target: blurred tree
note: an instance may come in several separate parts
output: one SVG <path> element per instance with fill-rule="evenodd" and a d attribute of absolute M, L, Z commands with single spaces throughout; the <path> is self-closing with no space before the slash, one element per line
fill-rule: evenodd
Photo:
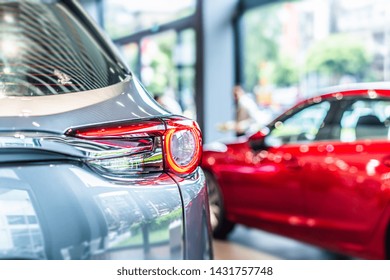
<path fill-rule="evenodd" d="M 278 9 L 274 6 L 267 6 L 260 9 L 255 9 L 246 13 L 244 25 L 245 30 L 244 53 L 244 67 L 245 77 L 244 86 L 246 90 L 252 90 L 259 82 L 267 84 L 271 82 L 273 64 L 277 61 L 279 45 L 277 41 L 278 35 L 281 31 L 280 21 L 276 20 Z"/>
<path fill-rule="evenodd" d="M 297 66 L 291 58 L 285 57 L 279 57 L 278 61 L 275 64 L 274 70 L 272 74 L 272 78 L 273 84 L 279 87 L 287 87 L 292 86 L 297 84 L 299 80 L 299 69 L 297 69 Z"/>
<path fill-rule="evenodd" d="M 298 83 L 300 70 L 295 62 L 292 58 L 285 55 L 287 46 L 282 43 L 292 39 L 288 38 L 288 34 L 289 16 L 294 17 L 296 14 L 295 6 L 290 5 L 296 0 L 292 0 L 287 2 L 282 1 L 273 4 L 261 6 L 245 13 L 244 19 L 245 37 L 244 67 L 245 75 L 245 83 L 244 85 L 247 90 L 252 90 L 256 85 L 265 86 L 271 85 L 279 87 L 289 87 Z"/>
<path fill-rule="evenodd" d="M 150 55 L 150 62 L 149 66 L 153 69 L 153 77 L 150 82 L 145 85 L 149 92 L 153 94 L 158 93 L 163 93 L 169 88 L 176 90 L 177 88 L 177 75 L 176 70 L 173 59 L 173 53 L 174 47 L 176 43 L 176 32 L 165 32 L 150 38 L 155 45 L 155 49 Z"/>
<path fill-rule="evenodd" d="M 340 78 L 345 75 L 353 76 L 357 81 L 361 81 L 365 79 L 367 75 L 367 70 L 372 61 L 372 59 L 366 50 L 362 42 L 354 38 L 344 34 L 337 34 L 329 36 L 325 39 L 314 44 L 309 51 L 306 62 L 306 72 L 309 73 L 315 72 L 330 77 L 335 84 L 339 82 Z"/>

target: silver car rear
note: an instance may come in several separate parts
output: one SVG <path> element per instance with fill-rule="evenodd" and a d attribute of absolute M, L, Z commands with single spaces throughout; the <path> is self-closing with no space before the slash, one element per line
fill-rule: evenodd
<path fill-rule="evenodd" d="M 169 164 L 167 139 L 176 133 L 199 136 L 196 123 L 180 117 L 172 116 L 155 102 L 117 56 L 109 43 L 97 30 L 74 1 L 9 1 L 0 3 L 0 114 L 0 258 L 5 259 L 206 259 L 211 257 L 210 234 L 207 192 L 203 173 L 194 160 L 192 168 L 172 169 Z M 155 123 L 159 131 L 152 131 L 151 123 Z M 90 128 L 98 132 L 89 138 Z M 200 141 L 195 140 L 196 148 L 201 150 Z M 125 131 L 141 127 L 147 130 Z M 119 127 L 122 135 L 115 134 Z"/>

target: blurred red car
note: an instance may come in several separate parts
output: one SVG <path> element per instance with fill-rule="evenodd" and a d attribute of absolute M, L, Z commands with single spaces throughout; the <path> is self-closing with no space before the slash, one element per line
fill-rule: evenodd
<path fill-rule="evenodd" d="M 365 89 L 354 89 L 327 94 L 304 101 L 282 115 L 262 130 L 248 137 L 239 138 L 236 142 L 228 144 L 215 143 L 205 147 L 202 166 L 206 172 L 210 195 L 210 205 L 214 235 L 218 238 L 225 238 L 237 223 L 259 228 L 314 244 L 334 251 L 363 258 L 378 259 L 390 258 L 390 148 L 389 135 L 390 113 L 390 90 L 384 89 L 369 90 Z"/>

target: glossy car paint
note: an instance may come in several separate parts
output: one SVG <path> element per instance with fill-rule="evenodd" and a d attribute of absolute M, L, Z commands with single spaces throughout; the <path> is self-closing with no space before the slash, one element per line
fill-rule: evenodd
<path fill-rule="evenodd" d="M 364 258 L 381 259 L 388 257 L 386 250 L 389 238 L 390 207 L 390 171 L 389 152 L 390 144 L 388 140 L 368 139 L 345 142 L 329 139 L 296 144 L 291 143 L 275 147 L 253 148 L 268 137 L 260 132 L 250 137 L 244 137 L 230 144 L 213 145 L 215 148 L 205 149 L 202 166 L 215 175 L 223 195 L 226 217 L 230 221 L 264 229 L 275 233 L 288 236 L 324 247 L 331 250 Z M 370 100 L 390 100 L 390 91 L 383 89 L 374 90 L 358 89 L 328 94 L 302 102 L 271 123 L 263 132 L 271 131 L 277 122 L 292 116 L 302 108 L 324 101 L 329 101 L 333 104 L 325 120 L 324 131 L 332 134 L 332 120 L 340 117 L 340 103 L 359 99 Z"/>
<path fill-rule="evenodd" d="M 126 120 L 127 121 L 150 118 L 157 116 L 161 117 L 171 115 L 155 103 L 150 96 L 143 88 L 135 77 L 129 75 L 124 82 L 101 89 L 69 94 L 37 97 L 5 97 L 1 99 L 2 105 L 7 108 L 4 112 L 0 113 L 0 127 L 4 130 L 35 130 L 46 131 L 61 134 L 69 128 L 76 126 L 85 126 L 103 123 L 112 123 Z M 83 100 L 80 106 L 79 98 Z M 53 106 L 59 107 L 53 109 Z"/>
<path fill-rule="evenodd" d="M 173 175 L 170 176 L 179 184 L 183 201 L 184 219 L 191 222 L 183 224 L 186 233 L 185 237 L 186 255 L 186 259 L 209 259 L 212 251 L 212 246 L 210 237 L 208 196 L 205 177 L 200 167 L 197 172 L 193 173 L 192 176 L 185 178 Z"/>
<path fill-rule="evenodd" d="M 2 229 L 1 258 L 23 259 L 192 259 L 209 258 L 209 244 L 207 226 L 205 209 L 204 178 L 200 169 L 194 173 L 192 179 L 182 180 L 187 204 L 183 207 L 178 186 L 171 176 L 164 174 L 144 177 L 137 182 L 122 182 L 108 181 L 93 173 L 85 167 L 71 162 L 52 162 L 45 164 L 39 162 L 0 168 L 0 191 L 1 211 L 3 219 Z M 203 218 L 199 215 L 199 211 L 204 214 Z M 3 224 L 8 218 L 8 225 Z M 23 218 L 34 221 L 27 222 Z M 199 236 L 193 236 L 195 231 Z M 185 248 L 188 243 L 189 248 Z"/>
<path fill-rule="evenodd" d="M 0 100 L 0 106 L 5 109 L 0 114 L 0 238 L 0 259 L 208 259 L 212 257 L 205 178 L 200 167 L 191 173 L 181 177 L 169 172 L 143 174 L 132 178 L 122 179 L 105 177 L 93 170 L 62 143 L 49 143 L 44 140 L 48 135 L 59 140 L 71 127 L 104 126 L 109 124 L 154 119 L 169 119 L 172 114 L 159 107 L 130 72 L 124 81 L 107 87 L 88 91 L 46 96 L 23 97 L 15 96 L 3 96 Z M 120 64 L 125 65 L 112 49 L 110 43 L 95 29 L 77 3 L 70 1 L 65 1 L 60 4 L 68 7 L 82 24 L 87 24 L 90 31 Z"/>

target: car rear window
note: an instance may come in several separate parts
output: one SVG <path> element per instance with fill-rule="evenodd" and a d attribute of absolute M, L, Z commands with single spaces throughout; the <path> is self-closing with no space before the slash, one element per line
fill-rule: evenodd
<path fill-rule="evenodd" d="M 124 80 L 127 73 L 122 65 L 117 61 L 98 35 L 92 31 L 91 27 L 85 20 L 77 9 L 71 9 L 62 2 L 20 1 L 8 1 L 0 0 L 0 97 L 13 96 L 43 96 L 91 90 L 106 87 Z"/>

